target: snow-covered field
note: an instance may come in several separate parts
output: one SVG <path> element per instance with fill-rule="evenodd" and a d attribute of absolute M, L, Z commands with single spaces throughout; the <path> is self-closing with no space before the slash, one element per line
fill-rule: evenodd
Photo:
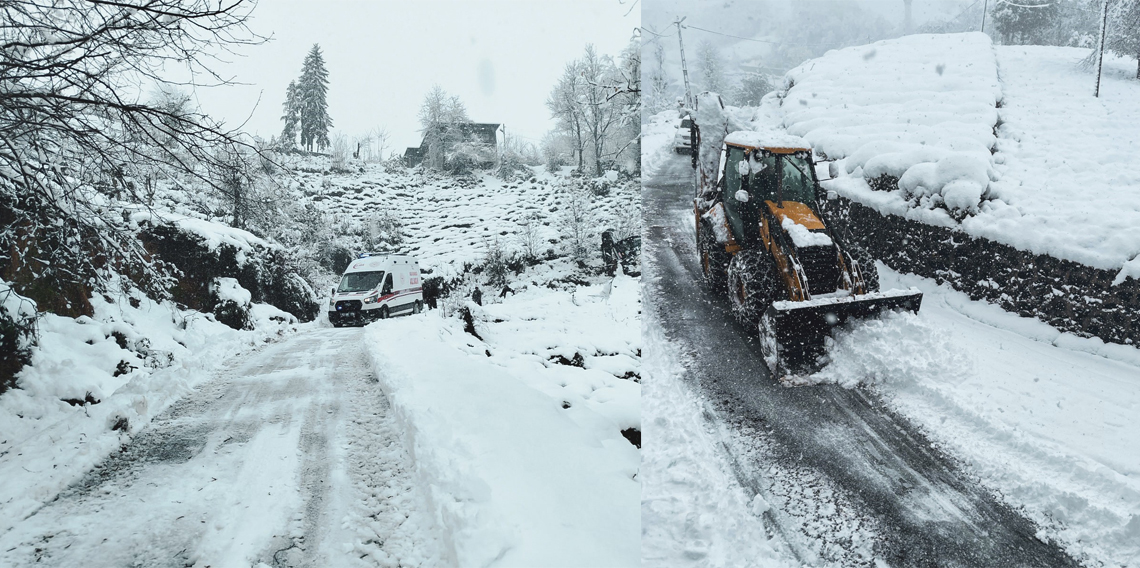
<path fill-rule="evenodd" d="M 352 173 L 300 172 L 299 179 L 302 201 L 316 204 L 332 216 L 335 225 L 362 228 L 366 233 L 369 220 L 380 214 L 393 214 L 403 223 L 404 239 L 401 252 L 417 256 L 423 268 L 433 270 L 434 275 L 455 276 L 462 272 L 464 263 L 478 263 L 495 241 L 506 251 L 523 250 L 524 225 L 531 224 L 536 255 L 543 256 L 549 248 L 561 253 L 564 249 L 566 207 L 575 189 L 587 185 L 606 189 L 588 190 L 589 227 L 613 228 L 621 232 L 637 235 L 640 222 L 639 183 L 635 180 L 619 180 L 614 171 L 597 180 L 569 178 L 565 173 L 550 174 L 542 168 L 533 168 L 530 174 L 508 182 L 485 172 L 459 179 L 420 170 L 370 164 L 359 164 L 365 171 Z"/>
<path fill-rule="evenodd" d="M 1121 277 L 1140 274 L 1140 206 L 1140 92 L 1133 61 L 1106 56 L 1100 98 L 1092 98 L 1095 75 L 1076 66 L 1089 50 L 1055 47 L 993 46 L 983 33 L 917 35 L 834 51 L 788 72 L 790 87 L 782 101 L 774 95 L 765 100 L 765 107 L 777 106 L 783 127 L 809 140 L 818 153 L 838 162 L 835 169 L 841 177 L 826 187 L 879 210 L 937 225 L 950 226 L 1024 250 L 1121 272 Z M 884 174 L 898 178 L 898 190 L 873 192 L 866 182 Z"/>
<path fill-rule="evenodd" d="M 879 263 L 883 288 L 919 287 L 925 294 L 919 314 L 891 314 L 881 319 L 864 321 L 839 334 L 830 351 L 832 363 L 814 376 L 815 381 L 870 385 L 892 406 L 920 425 L 934 442 L 967 465 L 981 482 L 1042 527 L 1038 537 L 1059 541 L 1075 557 L 1093 566 L 1140 566 L 1140 437 L 1140 350 L 1062 333 L 1039 321 L 1018 316 L 924 278 L 896 273 Z"/>
<path fill-rule="evenodd" d="M 468 303 L 476 336 L 466 331 L 463 320 L 432 311 L 420 316 L 380 321 L 367 327 L 367 344 L 379 378 L 402 425 L 420 487 L 429 488 L 430 509 L 444 536 L 445 563 L 462 566 L 634 566 L 640 562 L 639 451 L 626 435 L 640 441 L 640 281 L 623 275 L 602 283 L 565 289 L 545 285 L 558 271 L 542 265 L 510 282 L 516 293 L 481 307 Z"/>

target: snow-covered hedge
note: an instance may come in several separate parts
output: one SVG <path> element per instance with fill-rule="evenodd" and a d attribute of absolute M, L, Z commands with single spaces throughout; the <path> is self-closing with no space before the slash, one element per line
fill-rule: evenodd
<path fill-rule="evenodd" d="M 846 173 L 870 180 L 879 180 L 884 189 L 899 190 L 913 207 L 945 209 L 957 218 L 978 213 L 982 202 L 990 198 L 989 183 L 995 176 L 990 163 L 998 117 L 997 106 L 1002 96 L 991 41 L 982 33 L 917 35 L 834 51 L 788 72 L 781 104 L 785 111 L 784 123 L 790 133 L 805 137 L 820 156 L 843 160 Z"/>

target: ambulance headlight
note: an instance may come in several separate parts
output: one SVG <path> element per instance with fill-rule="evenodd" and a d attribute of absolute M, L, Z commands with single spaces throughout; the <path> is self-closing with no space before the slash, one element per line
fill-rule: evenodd
<path fill-rule="evenodd" d="M 364 304 L 372 304 L 377 302 L 379 297 L 379 293 L 373 293 L 365 298 L 363 301 Z"/>

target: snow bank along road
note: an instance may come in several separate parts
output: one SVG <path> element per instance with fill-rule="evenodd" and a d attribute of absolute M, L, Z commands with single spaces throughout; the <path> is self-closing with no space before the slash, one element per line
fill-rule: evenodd
<path fill-rule="evenodd" d="M 438 539 L 420 512 L 407 458 L 384 395 L 368 367 L 359 329 L 312 328 L 225 367 L 232 369 L 171 406 L 119 452 L 0 537 L 0 566 L 215 566 L 309 566 L 434 565 L 438 560 Z"/>
<path fill-rule="evenodd" d="M 725 300 L 703 287 L 696 257 L 691 217 L 691 191 L 684 159 L 666 163 L 654 182 L 643 189 L 649 262 L 654 268 L 647 288 L 669 340 L 686 358 L 686 373 L 727 431 L 724 445 L 739 483 L 772 504 L 777 528 L 801 561 L 817 564 L 872 566 L 883 560 L 891 566 L 1075 566 L 1075 562 L 1056 546 L 1037 539 L 1034 525 L 994 498 L 937 449 L 910 422 L 885 408 L 875 395 L 861 389 L 847 389 L 833 385 L 785 388 L 770 378 L 751 334 L 733 321 Z"/>

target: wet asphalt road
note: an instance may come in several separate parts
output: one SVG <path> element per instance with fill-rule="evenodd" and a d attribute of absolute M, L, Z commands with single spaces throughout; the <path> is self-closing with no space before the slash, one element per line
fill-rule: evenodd
<path fill-rule="evenodd" d="M 952 458 L 936 450 L 906 419 L 891 412 L 870 392 L 831 385 L 786 388 L 770 377 L 752 332 L 733 321 L 726 297 L 704 285 L 697 260 L 692 214 L 692 187 L 686 162 L 680 159 L 669 165 L 663 182 L 642 188 L 646 238 L 644 253 L 649 266 L 645 292 L 670 341 L 681 350 L 686 363 L 686 379 L 711 402 L 712 418 L 746 437 L 762 432 L 764 452 L 740 451 L 740 444 L 724 444 L 742 485 L 755 491 L 783 483 L 798 483 L 804 476 L 771 477 L 773 471 L 809 470 L 810 476 L 826 478 L 862 515 L 872 519 L 874 556 L 895 567 L 1045 567 L 1078 565 L 1055 545 L 1037 540 L 1034 526 L 969 478 Z M 836 565 L 870 564 L 871 559 L 854 556 L 831 561 Z M 758 454 L 777 463 L 756 463 Z M 785 534 L 793 543 L 806 537 Z M 807 563 L 821 562 L 808 556 Z"/>

